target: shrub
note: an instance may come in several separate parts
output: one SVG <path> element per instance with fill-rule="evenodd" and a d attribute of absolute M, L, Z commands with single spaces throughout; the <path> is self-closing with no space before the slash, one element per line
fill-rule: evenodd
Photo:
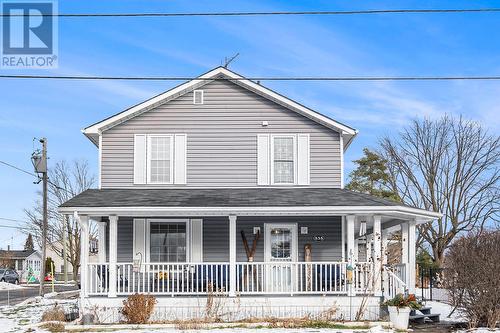
<path fill-rule="evenodd" d="M 65 317 L 65 313 L 63 309 L 58 305 L 56 304 L 55 306 L 51 308 L 46 310 L 42 315 L 41 321 L 43 322 L 50 321 L 57 321 L 64 322 L 66 318 Z"/>
<path fill-rule="evenodd" d="M 151 295 L 137 294 L 129 296 L 123 303 L 122 313 L 126 318 L 128 323 L 135 324 L 144 324 L 148 322 L 154 310 L 154 306 L 157 302 L 155 297 Z"/>
<path fill-rule="evenodd" d="M 500 230 L 478 233 L 477 235 L 472 233 L 459 239 L 452 244 L 445 259 L 445 286 L 449 290 L 452 302 L 466 317 L 471 328 L 479 326 L 485 326 L 494 329 L 500 320 L 500 280 L 498 275 L 500 258 Z"/>

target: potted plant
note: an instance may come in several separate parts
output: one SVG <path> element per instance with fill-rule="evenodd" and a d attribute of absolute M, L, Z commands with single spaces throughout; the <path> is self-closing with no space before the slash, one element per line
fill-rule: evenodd
<path fill-rule="evenodd" d="M 402 294 L 397 294 L 395 297 L 384 302 L 383 305 L 388 306 L 388 309 L 390 320 L 394 326 L 395 329 L 400 330 L 407 330 L 409 322 L 409 317 L 411 309 L 420 309 L 421 305 L 417 301 L 414 294 L 410 294 L 406 296 Z"/>

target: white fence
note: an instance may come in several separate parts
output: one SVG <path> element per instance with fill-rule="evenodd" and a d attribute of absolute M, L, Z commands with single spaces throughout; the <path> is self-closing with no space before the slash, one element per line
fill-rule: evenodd
<path fill-rule="evenodd" d="M 357 263 L 352 271 L 348 272 L 347 262 L 241 262 L 235 264 L 235 285 L 233 290 L 239 295 L 284 294 L 347 294 L 351 283 L 356 293 L 370 293 L 373 285 L 373 278 L 372 265 L 368 263 Z M 116 289 L 117 295 L 127 295 L 135 293 L 147 293 L 161 295 L 206 295 L 207 293 L 228 294 L 231 289 L 230 264 L 225 262 L 222 263 L 147 263 L 143 264 L 135 270 L 132 263 L 117 263 L 117 274 Z M 86 286 L 88 295 L 106 295 L 109 290 L 109 263 L 92 263 L 88 265 Z"/>

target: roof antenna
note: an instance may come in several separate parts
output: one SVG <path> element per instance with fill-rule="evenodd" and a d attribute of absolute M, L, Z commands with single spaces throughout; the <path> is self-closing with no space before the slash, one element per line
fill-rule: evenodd
<path fill-rule="evenodd" d="M 223 67 L 226 68 L 228 68 L 229 64 L 235 59 L 239 56 L 239 53 L 236 53 L 236 54 L 228 59 L 226 56 L 225 58 Z"/>

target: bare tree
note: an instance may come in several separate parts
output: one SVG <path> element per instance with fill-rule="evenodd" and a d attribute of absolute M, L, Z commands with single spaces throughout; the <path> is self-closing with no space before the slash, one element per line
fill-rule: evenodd
<path fill-rule="evenodd" d="M 500 156 L 500 142 L 498 136 L 491 135 L 476 122 L 446 116 L 437 120 L 415 120 L 395 138 L 385 137 L 380 141 L 381 152 L 388 162 L 388 166 L 394 186 L 403 202 L 413 206 L 443 213 L 443 217 L 433 222 L 419 226 L 419 238 L 431 247 L 434 261 L 438 264 L 442 264 L 445 250 L 458 234 L 478 228 L 482 229 L 487 221 L 495 223 L 498 219 L 500 196 L 499 188 L 500 170 L 499 166 Z"/>
<path fill-rule="evenodd" d="M 48 208 L 48 215 L 49 219 L 48 228 L 48 233 L 50 241 L 49 246 L 63 259 L 64 252 L 63 240 L 66 238 L 66 258 L 73 268 L 73 278 L 76 282 L 78 273 L 80 261 L 80 233 L 77 221 L 71 216 L 64 216 L 57 211 L 58 206 L 96 184 L 96 177 L 89 171 L 88 161 L 74 161 L 71 165 L 64 161 L 59 161 L 54 167 L 49 169 Z M 29 220 L 28 230 L 33 234 L 38 244 L 41 244 L 42 213 L 41 196 L 40 192 L 40 198 L 35 203 L 34 208 L 24 210 Z"/>

